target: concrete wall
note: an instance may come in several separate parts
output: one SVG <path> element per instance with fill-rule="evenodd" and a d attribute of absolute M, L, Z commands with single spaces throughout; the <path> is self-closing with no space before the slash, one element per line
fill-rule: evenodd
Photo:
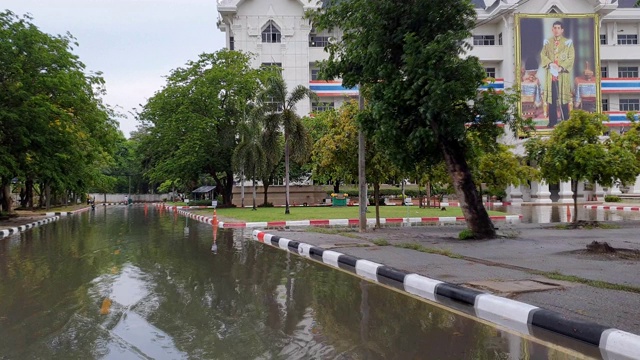
<path fill-rule="evenodd" d="M 290 205 L 301 205 L 306 202 L 310 206 L 320 204 L 328 195 L 321 186 L 305 185 L 292 185 L 290 188 Z M 285 186 L 270 186 L 268 189 L 268 201 L 276 206 L 281 205 L 285 205 Z M 252 206 L 252 188 L 248 185 L 245 189 L 245 199 L 244 203 L 245 207 Z M 237 206 L 241 206 L 241 188 L 236 186 L 233 192 L 233 203 Z M 256 204 L 262 204 L 264 199 L 264 190 L 262 186 L 256 187 Z"/>

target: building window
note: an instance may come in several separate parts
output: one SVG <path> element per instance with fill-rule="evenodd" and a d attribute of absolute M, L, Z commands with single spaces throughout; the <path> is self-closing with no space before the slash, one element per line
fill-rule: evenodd
<path fill-rule="evenodd" d="M 324 47 L 328 45 L 330 40 L 330 36 L 322 36 L 310 35 L 309 38 L 309 46 L 312 47 Z"/>
<path fill-rule="evenodd" d="M 503 45 L 503 35 L 504 34 L 500 33 L 498 35 L 498 45 Z"/>
<path fill-rule="evenodd" d="M 608 99 L 602 99 L 602 111 L 609 111 L 609 104 Z"/>
<path fill-rule="evenodd" d="M 607 45 L 607 38 L 606 34 L 601 34 L 600 37 L 600 45 Z"/>
<path fill-rule="evenodd" d="M 274 67 L 282 68 L 282 63 L 276 62 L 266 62 L 261 64 L 261 68 Z"/>
<path fill-rule="evenodd" d="M 485 67 L 484 69 L 486 73 L 488 78 L 495 78 L 496 76 L 496 68 L 492 67 Z"/>
<path fill-rule="evenodd" d="M 313 114 L 314 113 L 316 113 L 329 110 L 334 109 L 334 102 L 312 102 L 312 106 L 311 104 Z"/>
<path fill-rule="evenodd" d="M 495 36 L 493 35 L 474 35 L 473 38 L 473 44 L 476 45 L 482 46 L 495 45 Z"/>
<path fill-rule="evenodd" d="M 319 80 L 319 74 L 320 70 L 316 69 L 312 69 L 311 72 L 311 80 Z"/>
<path fill-rule="evenodd" d="M 262 42 L 265 43 L 281 43 L 281 34 L 279 30 L 275 25 L 273 21 L 269 21 L 267 25 L 262 32 Z"/>
<path fill-rule="evenodd" d="M 618 34 L 617 37 L 617 44 L 622 45 L 637 45 L 638 43 L 638 38 L 637 34 Z"/>
<path fill-rule="evenodd" d="M 635 67 L 619 67 L 618 70 L 618 77 L 621 78 L 637 78 L 638 76 L 638 68 L 637 66 Z"/>
<path fill-rule="evenodd" d="M 620 111 L 640 111 L 640 99 L 620 99 Z"/>
<path fill-rule="evenodd" d="M 606 66 L 602 66 L 601 69 L 601 78 L 607 78 L 608 76 L 608 70 Z"/>
<path fill-rule="evenodd" d="M 232 35 L 229 40 L 229 49 L 231 50 L 235 50 L 235 45 L 234 38 Z"/>

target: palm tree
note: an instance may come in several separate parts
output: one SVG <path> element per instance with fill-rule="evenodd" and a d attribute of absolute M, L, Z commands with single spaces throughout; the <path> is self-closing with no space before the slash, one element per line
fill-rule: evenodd
<path fill-rule="evenodd" d="M 307 88 L 301 85 L 297 86 L 288 94 L 286 84 L 279 72 L 275 72 L 274 75 L 268 78 L 265 91 L 261 96 L 261 100 L 267 112 L 265 119 L 265 126 L 267 131 L 274 132 L 280 129 L 284 129 L 285 173 L 285 214 L 289 214 L 289 172 L 290 156 L 299 161 L 308 157 L 311 146 L 311 139 L 299 117 L 295 111 L 295 105 L 306 97 L 314 98 L 315 94 Z"/>
<path fill-rule="evenodd" d="M 252 179 L 253 197 L 253 210 L 257 210 L 256 203 L 256 178 L 260 175 L 267 160 L 267 155 L 263 146 L 263 132 L 264 130 L 259 117 L 256 112 L 252 112 L 252 116 L 244 120 L 239 124 L 238 129 L 240 140 L 234 151 L 232 160 L 235 168 L 243 173 L 243 182 L 245 172 Z"/>

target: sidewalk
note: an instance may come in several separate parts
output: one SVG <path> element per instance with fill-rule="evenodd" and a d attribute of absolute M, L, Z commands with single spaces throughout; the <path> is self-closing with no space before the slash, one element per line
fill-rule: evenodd
<path fill-rule="evenodd" d="M 264 232 L 328 249 L 335 249 L 344 254 L 380 263 L 400 270 L 506 297 L 560 313 L 571 318 L 593 322 L 640 335 L 640 318 L 637 313 L 640 306 L 640 259 L 618 259 L 602 255 L 585 254 L 580 251 L 593 241 L 606 241 L 615 248 L 640 249 L 639 223 L 615 223 L 620 229 L 558 230 L 549 225 L 527 224 L 503 224 L 500 230 L 507 238 L 483 241 L 457 241 L 457 234 L 466 227 L 459 225 L 385 228 L 360 234 L 350 229 L 332 229 L 327 231 L 344 233 L 330 234 L 320 233 L 313 229 L 269 230 Z M 589 280 L 594 281 L 593 286 L 581 283 Z M 374 241 L 379 244 L 389 243 L 385 246 L 375 245 Z M 414 249 L 398 247 L 402 244 Z"/>

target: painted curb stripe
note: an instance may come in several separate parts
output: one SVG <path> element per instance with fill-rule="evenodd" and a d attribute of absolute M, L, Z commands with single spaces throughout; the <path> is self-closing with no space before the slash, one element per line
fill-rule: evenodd
<path fill-rule="evenodd" d="M 269 240 L 272 245 L 278 247 L 279 247 L 279 243 L 280 237 L 276 235 L 273 235 Z M 265 240 L 266 242 L 266 239 Z"/>
<path fill-rule="evenodd" d="M 584 208 L 588 209 L 597 210 L 603 210 L 622 211 L 640 211 L 640 207 L 630 206 L 608 206 L 588 205 L 584 205 Z"/>
<path fill-rule="evenodd" d="M 298 243 L 299 255 L 321 259 L 325 264 L 344 268 L 355 267 L 356 274 L 370 280 L 381 283 L 388 281 L 397 283 L 402 279 L 403 289 L 408 293 L 457 309 L 462 310 L 478 317 L 520 332 L 542 338 L 548 334 L 546 330 L 599 347 L 604 359 L 640 359 L 640 336 L 594 323 L 572 319 L 558 313 L 531 305 L 436 280 L 417 274 L 408 274 L 381 264 L 320 248 L 304 243 Z M 253 234 L 256 240 L 264 237 L 264 232 L 256 230 Z"/>
<path fill-rule="evenodd" d="M 291 240 L 288 244 L 288 250 L 293 252 L 298 253 L 299 251 L 299 247 L 300 243 L 296 241 Z"/>
<path fill-rule="evenodd" d="M 300 243 L 298 249 L 300 255 L 304 257 L 311 258 L 310 253 L 311 245 L 304 243 Z"/>
<path fill-rule="evenodd" d="M 338 259 L 338 263 L 341 264 L 345 265 L 352 268 L 354 273 L 355 271 L 356 264 L 359 259 L 355 257 L 349 255 L 343 254 Z"/>
<path fill-rule="evenodd" d="M 33 228 L 56 221 L 60 219 L 60 215 L 50 215 L 51 213 L 47 213 L 49 217 L 28 224 L 22 225 L 16 227 L 0 230 L 0 239 L 7 237 L 11 235 L 20 233 Z M 75 213 L 86 210 L 84 209 L 69 213 L 71 214 Z"/>
<path fill-rule="evenodd" d="M 484 293 L 476 297 L 475 305 L 476 315 L 481 318 L 500 325 L 517 330 L 524 334 L 529 334 L 529 325 L 532 311 L 539 309 L 538 307 L 509 299 Z"/>
<path fill-rule="evenodd" d="M 604 352 L 603 357 L 606 359 L 640 359 L 640 342 L 636 335 L 626 332 L 614 329 L 607 329 L 602 335 L 600 342 L 600 348 Z M 607 353 L 616 355 L 614 357 L 606 357 Z"/>
<path fill-rule="evenodd" d="M 284 238 L 280 238 L 280 239 L 277 246 L 281 249 L 284 250 L 288 251 L 288 245 L 291 240 Z"/>
<path fill-rule="evenodd" d="M 457 285 L 446 283 L 442 283 L 437 285 L 435 291 L 436 295 L 440 295 L 449 298 L 471 305 L 475 305 L 475 297 L 483 293 L 482 292 L 462 287 Z"/>
<path fill-rule="evenodd" d="M 356 274 L 371 280 L 378 282 L 377 273 L 377 268 L 382 265 L 368 260 L 360 259 L 356 261 L 355 270 L 356 268 Z"/>
<path fill-rule="evenodd" d="M 320 247 L 311 246 L 309 250 L 309 253 L 310 257 L 314 259 L 322 262 L 323 261 L 323 257 L 324 249 L 318 248 Z"/>
<path fill-rule="evenodd" d="M 322 255 L 322 259 L 324 263 L 332 266 L 338 268 L 339 266 L 338 261 L 339 257 L 343 254 L 333 251 L 329 250 L 325 250 Z"/>
<path fill-rule="evenodd" d="M 603 334 L 607 327 L 592 323 L 568 318 L 558 313 L 543 309 L 537 309 L 532 313 L 531 320 L 531 324 L 538 327 L 552 331 L 598 346 Z"/>
<path fill-rule="evenodd" d="M 431 279 L 421 275 L 417 274 L 410 274 L 405 277 L 404 287 L 407 292 L 432 301 L 436 302 L 435 295 L 435 290 L 438 285 L 443 283 L 442 281 Z"/>
<path fill-rule="evenodd" d="M 405 272 L 383 265 L 379 267 L 378 266 L 377 271 L 378 279 L 380 283 L 397 288 L 404 291 L 404 280 L 407 274 Z"/>

